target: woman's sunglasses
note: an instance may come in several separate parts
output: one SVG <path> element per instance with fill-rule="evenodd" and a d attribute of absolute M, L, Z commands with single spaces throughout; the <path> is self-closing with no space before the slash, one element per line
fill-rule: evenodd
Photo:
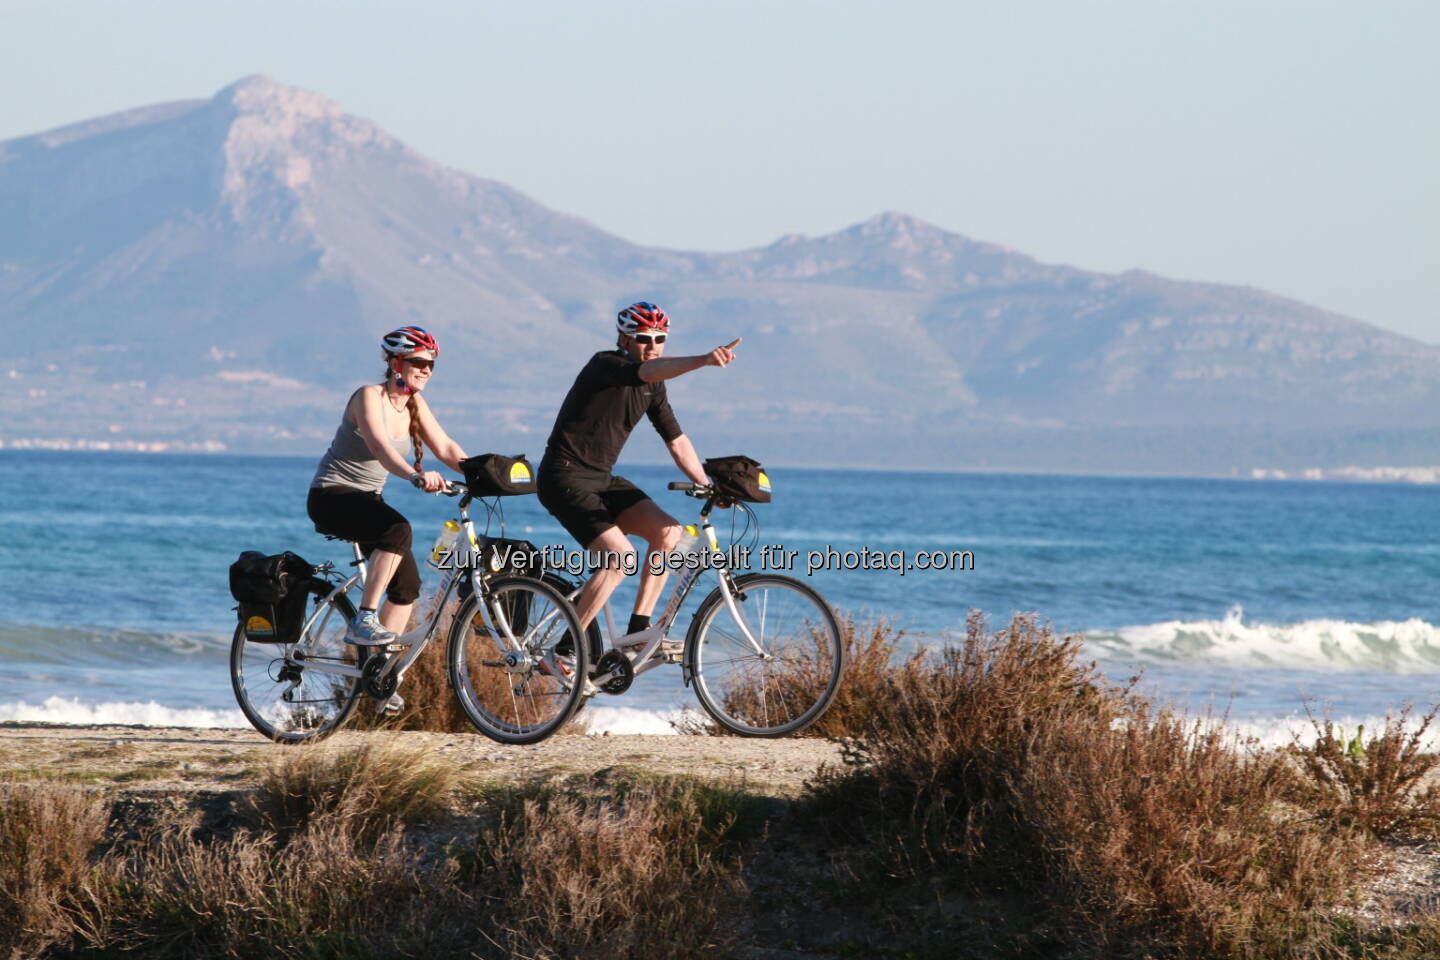
<path fill-rule="evenodd" d="M 641 333 L 632 335 L 634 340 L 641 344 L 665 344 L 668 335 L 663 333 L 657 334 L 645 334 Z"/>
<path fill-rule="evenodd" d="M 421 369 L 431 370 L 434 366 L 434 360 L 430 359 L 414 357 L 408 357 L 403 359 L 403 363 L 409 366 Z"/>

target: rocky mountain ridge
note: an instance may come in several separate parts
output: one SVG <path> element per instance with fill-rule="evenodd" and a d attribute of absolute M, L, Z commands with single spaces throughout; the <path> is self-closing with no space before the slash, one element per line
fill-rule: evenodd
<path fill-rule="evenodd" d="M 13 348 L 0 369 L 0 436 L 224 444 L 236 450 L 319 451 L 352 387 L 379 374 L 378 333 L 412 322 L 436 332 L 444 351 L 430 396 L 468 447 L 539 450 L 555 409 L 584 357 L 610 344 L 609 317 L 629 299 L 656 299 L 677 319 L 672 353 L 698 352 L 743 335 L 740 363 L 676 380 L 671 391 L 685 427 L 708 449 L 746 449 L 808 463 L 1179 472 L 1259 465 L 1321 464 L 1435 462 L 1440 446 L 1440 349 L 1255 289 L 1174 281 L 1137 271 L 1112 276 L 1046 263 L 890 211 L 825 237 L 788 236 L 757 249 L 717 254 L 644 248 L 540 204 L 504 184 L 444 167 L 317 94 L 249 76 L 209 99 L 158 104 L 0 144 L 0 324 Z M 632 446 L 636 459 L 663 457 L 656 442 Z"/>

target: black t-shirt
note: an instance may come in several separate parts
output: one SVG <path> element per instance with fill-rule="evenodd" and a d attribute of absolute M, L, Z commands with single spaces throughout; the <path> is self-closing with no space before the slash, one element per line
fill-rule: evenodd
<path fill-rule="evenodd" d="M 641 363 L 619 349 L 596 353 L 580 372 L 561 406 L 547 444 L 546 456 L 560 456 L 582 467 L 608 473 L 613 468 L 628 437 L 642 415 L 647 416 L 663 440 L 670 442 L 683 434 L 668 402 L 664 382 L 644 382 L 637 373 Z"/>

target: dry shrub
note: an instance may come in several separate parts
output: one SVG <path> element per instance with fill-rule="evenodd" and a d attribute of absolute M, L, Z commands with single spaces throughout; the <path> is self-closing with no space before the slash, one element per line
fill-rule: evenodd
<path fill-rule="evenodd" d="M 1360 872 L 1364 846 L 1351 831 L 1328 832 L 1284 802 L 1293 789 L 1293 766 L 1280 757 L 1247 755 L 1230 735 L 1159 712 L 1124 689 L 1106 688 L 1079 658 L 1079 640 L 1059 637 L 1026 615 L 991 636 L 973 614 L 963 647 L 896 674 L 845 752 L 849 771 L 825 771 L 812 790 L 808 811 L 840 827 L 859 825 L 849 836 L 872 847 L 892 870 L 918 879 L 941 876 L 980 892 L 1013 891 L 1058 919 L 1066 940 L 1106 956 L 1248 957 L 1298 955 L 1333 933 L 1328 914 Z"/>
<path fill-rule="evenodd" d="M 924 659 L 924 652 L 918 649 L 900 664 L 895 660 L 905 632 L 886 619 L 858 623 L 852 615 L 837 616 L 846 657 L 844 674 L 833 702 L 819 720 L 794 736 L 822 738 L 838 738 L 856 735 L 862 729 L 871 713 L 871 707 L 893 681 L 897 673 L 917 669 Z M 772 701 L 811 703 L 819 696 L 829 678 L 829 665 L 807 660 L 790 660 L 788 672 L 769 672 L 766 693 Z M 733 715 L 761 717 L 765 713 L 757 691 L 738 687 L 726 693 L 725 706 Z M 724 735 L 726 731 L 701 714 L 687 714 L 671 723 L 681 734 L 702 735 Z"/>
<path fill-rule="evenodd" d="M 287 752 L 263 773 L 252 801 L 266 827 L 284 836 L 294 835 L 320 814 L 333 814 L 351 824 L 352 831 L 361 839 L 374 840 L 397 825 L 410 825 L 443 815 L 454 792 L 467 784 L 469 777 L 460 766 L 425 749 L 406 746 L 398 737 L 368 739 L 362 746 L 341 749 L 321 747 L 301 752 Z"/>
<path fill-rule="evenodd" d="M 1097 731 L 1093 724 L 1060 718 L 1036 737 L 1029 765 L 1014 781 L 1027 841 L 1037 844 L 1067 905 L 1100 944 L 1167 943 L 1194 957 L 1297 955 L 1325 941 L 1333 932 L 1331 909 L 1344 900 L 1365 857 L 1360 837 L 1347 832 L 1329 835 L 1283 803 L 1293 780 L 1292 768 L 1281 755 L 1248 755 L 1232 733 L 1165 714 L 1151 715 L 1145 704 L 1134 704 L 1116 729 Z"/>
<path fill-rule="evenodd" d="M 405 701 L 405 707 L 397 716 L 389 717 L 377 713 L 373 700 L 366 698 L 357 709 L 353 725 L 362 729 L 385 729 L 449 733 L 476 732 L 462 710 L 449 681 L 447 658 L 448 636 L 439 636 L 432 640 L 411 665 L 397 691 Z"/>
<path fill-rule="evenodd" d="M 1300 782 L 1296 800 L 1338 828 L 1356 828 L 1377 839 L 1404 836 L 1434 838 L 1440 826 L 1440 791 L 1428 775 L 1440 762 L 1440 757 L 1422 750 L 1423 739 L 1440 710 L 1439 706 L 1423 716 L 1414 730 L 1408 730 L 1410 711 L 1407 707 L 1399 717 L 1387 717 L 1382 731 L 1365 739 L 1362 725 L 1348 741 L 1343 730 L 1332 723 L 1311 719 L 1317 736 L 1313 744 L 1304 746 L 1297 738 L 1292 751 L 1309 776 Z"/>
<path fill-rule="evenodd" d="M 196 841 L 193 821 L 173 821 L 152 829 L 137 847 L 136 855 L 111 861 L 113 881 L 92 901 L 89 945 L 107 953 L 118 951 L 143 957 L 316 958 L 416 956 L 426 951 L 452 949 L 467 938 L 469 898 L 449 880 L 456 869 L 450 864 L 423 866 L 397 826 L 375 838 L 362 837 L 340 810 L 318 815 L 280 848 L 270 835 L 242 835 L 209 844 Z"/>
<path fill-rule="evenodd" d="M 386 958 L 401 956 L 648 958 L 688 957 L 711 953 L 721 896 L 736 888 L 733 848 L 755 824 L 763 798 L 685 782 L 614 778 L 569 795 L 544 787 L 491 790 L 478 823 L 465 829 L 445 812 L 443 800 L 462 775 L 434 758 L 406 756 L 393 742 L 359 750 L 290 752 L 268 775 L 256 801 L 268 828 L 257 832 L 235 822 L 223 837 L 196 812 L 172 815 L 100 847 L 109 814 L 107 803 L 70 786 L 30 785 L 0 791 L 0 956 L 104 956 L 226 958 Z M 452 854 L 467 836 L 477 836 L 465 868 Z"/>
<path fill-rule="evenodd" d="M 733 814 L 717 816 L 716 793 L 682 780 L 660 780 L 609 798 L 541 795 L 519 799 L 479 838 L 479 888 L 488 891 L 505 950 L 512 956 L 612 958 L 655 960 L 701 956 L 719 949 L 712 939 L 725 894 L 739 889 L 731 864 L 718 851 L 735 820 Z"/>
<path fill-rule="evenodd" d="M 918 668 L 924 657 L 924 652 L 918 649 L 906 660 L 897 664 L 896 657 L 905 632 L 886 619 L 858 624 L 852 615 L 844 615 L 839 621 L 846 657 L 845 673 L 834 701 L 824 715 L 800 736 L 831 738 L 853 736 L 863 729 L 871 713 L 871 705 L 880 698 L 896 676 Z M 818 685 L 812 682 L 809 689 L 818 689 Z"/>
<path fill-rule="evenodd" d="M 0 784 L 0 955 L 33 956 L 52 943 L 69 938 L 74 926 L 71 895 L 87 884 L 91 871 L 91 854 L 105 833 L 109 807 L 102 796 L 86 793 L 83 788 L 47 783 L 29 784 Z"/>

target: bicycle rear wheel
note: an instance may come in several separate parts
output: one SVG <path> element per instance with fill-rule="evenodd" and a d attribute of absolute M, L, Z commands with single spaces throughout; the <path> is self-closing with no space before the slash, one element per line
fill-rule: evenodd
<path fill-rule="evenodd" d="M 452 623 L 448 655 L 451 682 L 465 714 L 482 733 L 501 743 L 533 744 L 557 732 L 571 719 L 584 700 L 588 664 L 588 644 L 569 642 L 556 651 L 563 639 L 582 636 L 573 607 L 553 585 L 526 577 L 506 577 L 489 582 L 483 596 L 473 594 L 464 602 Z"/>
<path fill-rule="evenodd" d="M 718 587 L 702 603 L 688 631 L 685 662 L 702 708 L 723 728 L 739 736 L 780 737 L 804 730 L 822 716 L 838 693 L 846 652 L 836 618 L 820 594 L 804 583 L 786 576 L 757 573 L 735 577 L 735 606 L 754 642 L 741 630 Z"/>
<path fill-rule="evenodd" d="M 348 596 L 341 594 L 315 607 L 297 644 L 252 643 L 241 628 L 237 627 L 232 643 L 230 662 L 232 685 L 241 710 L 260 733 L 280 743 L 298 743 L 322 739 L 343 724 L 354 710 L 359 694 L 358 678 L 321 672 L 307 665 L 308 661 L 359 667 L 361 654 L 343 639 L 356 611 Z M 294 658 L 298 651 L 305 659 Z"/>

